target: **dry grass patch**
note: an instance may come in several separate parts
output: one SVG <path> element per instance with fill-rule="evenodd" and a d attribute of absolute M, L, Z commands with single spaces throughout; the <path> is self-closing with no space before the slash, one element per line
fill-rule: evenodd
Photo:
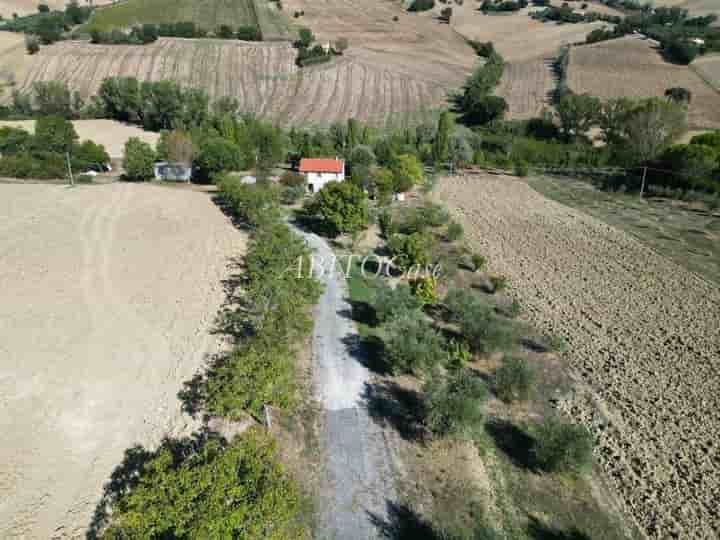
<path fill-rule="evenodd" d="M 605 99 L 623 97 L 637 98 L 662 97 L 667 89 L 680 86 L 688 89 L 694 95 L 689 111 L 689 122 L 691 127 L 697 129 L 720 127 L 720 94 L 697 75 L 693 70 L 686 66 L 675 65 L 664 61 L 659 52 L 647 41 L 632 36 L 591 45 L 571 48 L 568 75 L 568 86 L 577 93 L 588 93 Z"/>

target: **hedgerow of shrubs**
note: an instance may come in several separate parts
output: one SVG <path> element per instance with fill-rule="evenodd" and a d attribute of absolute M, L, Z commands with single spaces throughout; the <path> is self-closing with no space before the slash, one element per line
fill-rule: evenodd
<path fill-rule="evenodd" d="M 388 285 L 383 281 L 379 281 L 378 286 L 374 289 L 372 302 L 376 318 L 379 323 L 385 323 L 399 316 L 399 315 L 418 310 L 422 307 L 422 300 L 415 295 L 407 283 L 400 283 L 393 288 Z"/>
<path fill-rule="evenodd" d="M 495 314 L 494 310 L 488 305 L 484 303 L 476 296 L 460 289 L 453 289 L 446 295 L 445 304 L 450 314 L 450 320 L 457 323 L 464 338 L 472 350 L 479 353 L 488 353 L 504 351 L 511 349 L 515 341 L 514 332 L 512 322 Z"/>
<path fill-rule="evenodd" d="M 281 465 L 279 454 L 271 437 L 254 428 L 228 443 L 214 437 L 207 440 L 166 441 L 156 452 L 142 456 L 146 460 L 135 475 L 115 478 L 114 482 L 121 484 L 115 499 L 111 501 L 111 524 L 99 537 L 107 540 L 117 540 L 125 538 L 232 538 L 247 540 L 263 538 L 284 540 L 309 538 L 299 517 L 304 507 L 298 487 Z"/>

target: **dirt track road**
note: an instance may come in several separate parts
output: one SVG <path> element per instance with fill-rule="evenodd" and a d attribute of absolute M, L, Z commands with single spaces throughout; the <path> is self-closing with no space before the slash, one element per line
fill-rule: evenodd
<path fill-rule="evenodd" d="M 243 254 L 245 239 L 204 193 L 146 185 L 114 184 L 103 186 L 0 185 L 0 461 L 0 538 L 50 539 L 83 537 L 105 483 L 128 447 L 137 444 L 153 447 L 165 435 L 182 435 L 195 426 L 182 412 L 176 393 L 220 344 L 209 332 L 224 295 L 221 281 L 228 275 L 230 258 Z"/>
<path fill-rule="evenodd" d="M 314 357 L 314 380 L 316 397 L 322 406 L 323 428 L 322 441 L 325 453 L 326 473 L 320 493 L 320 539 L 325 540 L 369 540 L 380 537 L 373 520 L 386 520 L 387 501 L 395 501 L 394 479 L 391 454 L 381 428 L 369 416 L 365 404 L 365 397 L 372 374 L 361 362 L 353 345 L 357 332 L 350 317 L 351 307 L 346 298 L 345 280 L 340 272 L 326 272 L 320 277 L 325 289 L 314 314 L 315 326 L 313 337 Z M 332 251 L 325 241 L 315 234 L 302 233 L 315 253 L 316 261 L 331 261 Z"/>
<path fill-rule="evenodd" d="M 528 321 L 552 334 L 566 337 L 569 344 L 566 359 L 578 381 L 578 391 L 561 405 L 569 414 L 593 427 L 600 438 L 598 459 L 628 512 L 650 538 L 717 538 L 720 534 L 720 347 L 720 291 L 623 233 L 581 212 L 542 197 L 524 182 L 510 177 L 477 175 L 442 179 L 435 193 L 463 223 L 469 243 L 489 259 L 491 270 L 507 275 L 514 295 L 521 301 Z"/>

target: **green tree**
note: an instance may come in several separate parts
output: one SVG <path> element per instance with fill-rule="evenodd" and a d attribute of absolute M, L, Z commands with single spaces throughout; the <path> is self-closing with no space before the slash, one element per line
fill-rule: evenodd
<path fill-rule="evenodd" d="M 435 136 L 433 142 L 433 158 L 436 163 L 443 163 L 448 161 L 449 146 L 452 129 L 452 120 L 449 111 L 443 111 L 440 116 Z"/>
<path fill-rule="evenodd" d="M 624 139 L 626 135 L 625 131 L 628 119 L 632 111 L 634 105 L 631 99 L 625 98 L 619 98 L 606 101 L 602 104 L 598 120 L 605 142 L 609 144 L 620 144 Z"/>
<path fill-rule="evenodd" d="M 111 118 L 125 122 L 137 122 L 141 118 L 143 106 L 143 100 L 139 81 L 133 77 L 117 77 L 113 78 L 107 78 L 103 80 L 98 91 L 98 96 L 107 116 Z"/>
<path fill-rule="evenodd" d="M 592 464 L 592 454 L 594 446 L 594 440 L 592 436 L 584 426 L 564 423 L 560 419 L 550 416 L 538 426 L 535 435 L 535 442 L 533 450 L 538 465 L 543 469 L 550 472 L 582 472 L 589 469 Z"/>
<path fill-rule="evenodd" d="M 74 170 L 99 170 L 101 167 L 110 163 L 110 157 L 104 147 L 91 141 L 87 140 L 80 144 L 73 147 L 72 152 L 72 165 Z"/>
<path fill-rule="evenodd" d="M 593 96 L 586 94 L 580 95 L 572 93 L 566 93 L 559 102 L 557 109 L 558 117 L 560 121 L 562 131 L 567 140 L 585 136 L 592 126 L 597 124 L 600 118 L 602 105 L 599 99 Z"/>
<path fill-rule="evenodd" d="M 321 189 L 307 207 L 308 212 L 319 219 L 324 230 L 329 234 L 333 236 L 343 233 L 351 233 L 359 231 L 367 227 L 369 215 L 367 196 L 358 186 L 348 182 L 330 182 Z"/>
<path fill-rule="evenodd" d="M 662 163 L 662 168 L 667 168 L 682 176 L 686 177 L 682 183 L 691 183 L 695 181 L 709 180 L 720 165 L 718 158 L 719 154 L 718 149 L 700 144 L 691 144 L 689 145 L 676 145 L 669 148 L 661 154 L 659 159 Z"/>
<path fill-rule="evenodd" d="M 484 416 L 482 406 L 487 398 L 487 390 L 484 383 L 471 369 L 459 368 L 445 374 L 435 371 L 428 379 L 424 386 L 425 401 L 424 405 L 425 413 L 425 423 L 434 435 L 441 437 L 452 436 L 472 435 L 481 428 Z"/>
<path fill-rule="evenodd" d="M 159 81 L 157 82 L 142 82 L 140 86 L 140 94 L 142 106 L 142 120 L 144 128 L 152 130 L 172 129 L 178 127 L 182 127 L 183 117 L 185 111 L 184 92 L 176 81 Z"/>
<path fill-rule="evenodd" d="M 34 97 L 35 107 L 40 114 L 46 116 L 59 116 L 67 118 L 71 117 L 73 110 L 71 93 L 68 87 L 63 83 L 56 81 L 36 81 L 32 87 Z"/>
<path fill-rule="evenodd" d="M 315 41 L 315 37 L 313 33 L 310 29 L 306 28 L 301 28 L 299 31 L 299 43 L 302 48 L 307 48 Z"/>
<path fill-rule="evenodd" d="M 206 441 L 167 441 L 153 454 L 136 447 L 125 456 L 128 463 L 143 461 L 142 467 L 130 478 L 117 479 L 123 485 L 111 506 L 111 524 L 101 537 L 107 540 L 119 540 L 123 538 L 220 538 L 284 540 L 309 538 L 308 533 L 302 529 L 300 517 L 302 506 L 298 488 L 282 467 L 274 442 L 259 430 L 252 429 L 227 444 L 214 437 Z"/>
<path fill-rule="evenodd" d="M 686 130 L 687 120 L 687 112 L 682 106 L 657 98 L 652 98 L 642 102 L 633 109 L 626 122 L 624 148 L 632 160 L 643 163 L 655 158 Z"/>
<path fill-rule="evenodd" d="M 347 148 L 350 150 L 354 149 L 359 143 L 360 145 L 362 127 L 356 118 L 349 118 L 347 126 Z"/>
<path fill-rule="evenodd" d="M 509 402 L 520 400 L 527 400 L 530 396 L 535 378 L 535 372 L 526 360 L 513 357 L 504 361 L 501 367 L 496 370 L 493 376 L 493 387 L 498 397 L 504 401 Z"/>
<path fill-rule="evenodd" d="M 665 90 L 665 95 L 668 99 L 673 101 L 678 104 L 690 105 L 692 98 L 692 93 L 685 88 L 681 87 L 673 87 Z"/>
<path fill-rule="evenodd" d="M 126 142 L 124 150 L 123 167 L 125 170 L 125 177 L 130 180 L 138 180 L 142 181 L 151 179 L 154 175 L 155 152 L 149 144 L 136 137 L 132 137 Z"/>
<path fill-rule="evenodd" d="M 450 320 L 457 323 L 463 336 L 473 351 L 480 353 L 502 352 L 510 349 L 514 342 L 514 335 L 511 322 L 496 315 L 492 307 L 482 301 L 476 296 L 459 289 L 453 289 L 446 295 L 445 304 L 450 313 Z"/>
<path fill-rule="evenodd" d="M 30 35 L 26 35 L 25 39 L 26 49 L 29 55 L 33 55 L 40 51 L 40 43 L 37 37 Z"/>
<path fill-rule="evenodd" d="M 211 180 L 213 175 L 225 171 L 239 171 L 242 165 L 240 148 L 232 142 L 220 137 L 212 137 L 201 143 L 199 151 L 194 163 L 198 180 L 206 182 Z"/>
<path fill-rule="evenodd" d="M 400 314 L 391 320 L 384 326 L 385 336 L 385 351 L 390 370 L 395 374 L 408 373 L 418 374 L 446 362 L 447 354 L 444 348 L 444 340 L 439 332 L 434 329 L 419 310 L 412 310 Z"/>
<path fill-rule="evenodd" d="M 483 125 L 502 120 L 508 109 L 508 105 L 505 99 L 499 96 L 489 95 L 482 95 L 471 101 L 471 105 L 467 108 L 463 118 L 465 122 L 471 125 Z"/>
<path fill-rule="evenodd" d="M 394 191 L 398 193 L 406 192 L 423 180 L 423 169 L 422 165 L 415 155 L 408 154 L 404 154 L 396 157 L 391 164 L 391 168 L 394 178 Z"/>
<path fill-rule="evenodd" d="M 380 281 L 377 288 L 373 292 L 372 304 L 375 311 L 376 318 L 380 323 L 384 323 L 413 311 L 421 310 L 422 303 L 418 297 L 413 294 L 410 287 L 407 283 L 400 283 L 393 288 L 388 285 L 383 281 Z"/>
<path fill-rule="evenodd" d="M 35 147 L 42 150 L 64 154 L 72 149 L 73 145 L 78 141 L 78 136 L 72 123 L 65 118 L 54 116 L 40 117 L 36 122 L 34 140 Z"/>
<path fill-rule="evenodd" d="M 26 130 L 18 128 L 3 126 L 5 127 L 0 127 L 0 154 L 5 155 L 11 155 L 30 150 L 33 144 L 34 137 Z"/>
<path fill-rule="evenodd" d="M 453 134 L 450 138 L 448 153 L 448 158 L 454 167 L 459 166 L 464 166 L 472 162 L 473 156 L 473 150 L 466 138 L 459 134 Z"/>
<path fill-rule="evenodd" d="M 414 267 L 424 267 L 430 263 L 432 239 L 429 236 L 419 232 L 416 232 L 408 235 L 398 234 L 391 236 L 387 243 L 388 250 L 393 258 L 393 264 L 398 268 L 402 270 L 408 270 Z"/>

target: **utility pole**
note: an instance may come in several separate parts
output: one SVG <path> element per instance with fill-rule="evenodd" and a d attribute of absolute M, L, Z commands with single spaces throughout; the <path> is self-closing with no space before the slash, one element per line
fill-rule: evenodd
<path fill-rule="evenodd" d="M 69 176 L 71 186 L 74 186 L 74 180 L 71 165 L 70 156 L 69 152 L 66 152 L 66 158 Z"/>
<path fill-rule="evenodd" d="M 648 167 L 644 165 L 643 170 L 642 180 L 640 194 L 640 198 L 643 198 L 645 188 L 646 178 Z"/>

